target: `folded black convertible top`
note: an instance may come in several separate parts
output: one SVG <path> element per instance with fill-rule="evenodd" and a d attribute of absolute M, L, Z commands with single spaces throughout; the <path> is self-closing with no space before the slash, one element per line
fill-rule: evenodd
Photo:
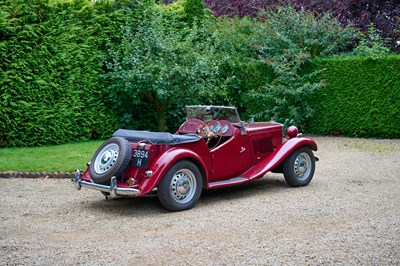
<path fill-rule="evenodd" d="M 120 137 L 124 138 L 129 141 L 135 142 L 144 141 L 155 144 L 169 144 L 167 145 L 180 144 L 194 142 L 200 140 L 201 138 L 200 136 L 193 134 L 187 134 L 181 135 L 173 134 L 165 132 L 159 132 L 141 131 L 133 130 L 119 129 L 113 133 L 112 137 Z"/>

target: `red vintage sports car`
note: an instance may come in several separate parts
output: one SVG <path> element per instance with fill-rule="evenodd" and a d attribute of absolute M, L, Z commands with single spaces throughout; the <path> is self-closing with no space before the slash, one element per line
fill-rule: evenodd
<path fill-rule="evenodd" d="M 236 108 L 223 106 L 186 106 L 187 118 L 175 134 L 163 132 L 154 132 L 118 129 L 111 138 L 104 142 L 95 153 L 85 172 L 77 170 L 75 176 L 71 181 L 78 190 L 84 187 L 100 191 L 106 196 L 143 196 L 155 190 L 160 201 L 165 208 L 171 211 L 182 211 L 192 208 L 198 200 L 203 189 L 211 189 L 241 184 L 263 177 L 268 171 L 283 173 L 286 182 L 291 186 L 296 187 L 308 185 L 314 175 L 316 158 L 312 151 L 317 151 L 317 144 L 312 140 L 300 136 L 296 127 L 290 126 L 284 133 L 283 125 L 275 122 L 251 122 L 245 123 L 241 121 Z"/>

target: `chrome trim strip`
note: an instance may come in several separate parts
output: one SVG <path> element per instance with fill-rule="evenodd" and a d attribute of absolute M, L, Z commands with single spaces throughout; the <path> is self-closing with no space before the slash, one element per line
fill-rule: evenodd
<path fill-rule="evenodd" d="M 71 180 L 72 185 L 78 190 L 81 190 L 82 187 L 104 192 L 109 193 L 111 197 L 120 196 L 132 196 L 136 195 L 140 193 L 140 190 L 131 188 L 125 188 L 117 187 L 117 180 L 115 176 L 112 177 L 111 180 L 110 186 L 98 184 L 81 180 L 82 172 L 78 170 L 75 172 L 75 176 Z"/>

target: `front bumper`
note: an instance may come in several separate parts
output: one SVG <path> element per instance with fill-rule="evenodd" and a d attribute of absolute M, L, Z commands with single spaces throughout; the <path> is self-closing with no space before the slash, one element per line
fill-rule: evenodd
<path fill-rule="evenodd" d="M 99 184 L 94 183 L 81 180 L 82 175 L 82 171 L 76 170 L 75 175 L 71 180 L 72 185 L 78 190 L 79 190 L 83 187 L 107 193 L 109 193 L 111 197 L 120 196 L 134 196 L 140 193 L 140 190 L 131 188 L 121 187 L 117 187 L 117 180 L 115 176 L 114 175 L 111 179 L 110 186 Z"/>

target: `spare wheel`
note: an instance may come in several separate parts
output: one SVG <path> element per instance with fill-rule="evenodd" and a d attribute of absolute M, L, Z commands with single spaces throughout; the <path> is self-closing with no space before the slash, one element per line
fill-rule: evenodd
<path fill-rule="evenodd" d="M 95 183 L 109 185 L 111 177 L 115 176 L 119 179 L 127 167 L 129 163 L 131 156 L 131 148 L 127 140 L 123 138 L 119 137 L 113 137 L 104 142 L 97 150 L 94 155 L 91 161 L 90 166 L 90 175 L 92 179 Z"/>

